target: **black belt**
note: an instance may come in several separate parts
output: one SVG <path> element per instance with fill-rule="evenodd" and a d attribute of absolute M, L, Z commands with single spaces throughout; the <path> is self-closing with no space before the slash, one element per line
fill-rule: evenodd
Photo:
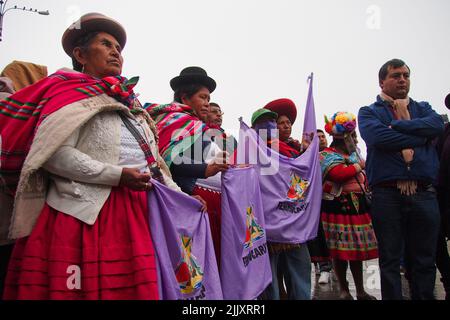
<path fill-rule="evenodd" d="M 417 181 L 417 191 L 435 191 L 435 189 L 432 183 L 420 181 Z M 384 181 L 374 185 L 374 188 L 393 188 L 397 189 L 397 181 Z"/>

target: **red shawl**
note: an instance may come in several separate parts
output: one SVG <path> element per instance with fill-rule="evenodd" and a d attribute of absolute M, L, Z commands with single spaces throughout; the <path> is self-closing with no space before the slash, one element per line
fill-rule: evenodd
<path fill-rule="evenodd" d="M 203 134 L 209 127 L 204 124 L 198 117 L 194 115 L 192 108 L 186 105 L 176 103 L 161 105 L 148 103 L 143 106 L 155 121 L 158 131 L 159 139 L 158 146 L 161 154 L 169 168 L 175 157 L 191 147 Z"/>
<path fill-rule="evenodd" d="M 278 139 L 274 139 L 270 141 L 268 141 L 268 145 L 270 148 L 272 144 L 278 144 L 278 151 L 280 154 L 290 158 L 296 158 L 300 156 L 301 155 L 300 146 L 301 145 L 292 144 L 294 143 L 289 144 Z"/>
<path fill-rule="evenodd" d="M 35 134 L 43 120 L 51 114 L 68 105 L 77 101 L 106 93 L 123 103 L 130 105 L 135 96 L 132 90 L 138 78 L 127 80 L 121 77 L 108 77 L 101 80 L 82 73 L 60 70 L 36 83 L 21 90 L 0 102 L 0 136 L 1 140 L 0 167 L 0 188 L 11 193 L 15 192 L 23 164 L 29 151 Z"/>

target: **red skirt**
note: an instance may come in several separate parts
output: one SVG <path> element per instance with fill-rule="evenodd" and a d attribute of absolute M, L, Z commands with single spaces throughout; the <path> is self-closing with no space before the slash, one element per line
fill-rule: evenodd
<path fill-rule="evenodd" d="M 146 193 L 115 187 L 101 210 L 94 225 L 90 226 L 73 217 L 45 205 L 30 236 L 17 240 L 8 268 L 3 298 L 8 300 L 23 299 L 31 300 L 64 299 L 87 299 L 91 300 L 108 299 L 114 300 L 143 299 L 158 299 L 158 289 L 155 254 L 148 224 L 148 209 Z"/>
<path fill-rule="evenodd" d="M 193 191 L 193 195 L 199 195 L 206 201 L 207 205 L 207 209 L 211 232 L 216 258 L 217 264 L 220 271 L 221 244 L 221 193 L 216 191 L 197 186 L 195 186 Z"/>

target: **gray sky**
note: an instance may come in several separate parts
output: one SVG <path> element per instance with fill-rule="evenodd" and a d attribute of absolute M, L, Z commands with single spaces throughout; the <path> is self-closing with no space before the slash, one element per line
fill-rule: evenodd
<path fill-rule="evenodd" d="M 427 100 L 440 113 L 447 113 L 443 101 L 450 88 L 449 0 L 315 0 L 153 0 L 147 1 L 89 0 L 9 0 L 8 6 L 19 5 L 50 11 L 50 16 L 45 16 L 14 10 L 7 12 L 4 21 L 3 40 L 0 44 L 0 70 L 14 59 L 47 65 L 51 73 L 62 67 L 72 67 L 61 46 L 61 36 L 65 29 L 80 16 L 88 12 L 101 12 L 121 22 L 127 31 L 128 41 L 123 54 L 125 61 L 123 75 L 128 77 L 139 75 L 141 79 L 135 90 L 141 94 L 141 102 L 170 103 L 173 94 L 168 82 L 186 66 L 195 65 L 203 67 L 217 82 L 217 89 L 212 95 L 212 101 L 219 103 L 224 111 L 224 129 L 237 135 L 240 115 L 248 124 L 252 112 L 274 99 L 285 97 L 294 100 L 299 110 L 299 117 L 294 126 L 293 136 L 300 138 L 307 91 L 306 79 L 311 71 L 315 74 L 315 99 L 318 128 L 324 128 L 323 114 L 331 115 L 337 111 L 349 111 L 357 114 L 359 107 L 372 103 L 379 92 L 377 75 L 381 64 L 392 58 L 402 58 L 412 70 L 410 96 L 416 100 Z"/>

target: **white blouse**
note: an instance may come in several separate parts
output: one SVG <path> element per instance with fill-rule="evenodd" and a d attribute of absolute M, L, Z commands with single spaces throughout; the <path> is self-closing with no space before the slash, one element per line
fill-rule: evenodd
<path fill-rule="evenodd" d="M 139 169 L 142 173 L 149 172 L 149 170 L 145 156 L 145 155 L 138 143 L 136 139 L 122 121 L 121 128 L 121 136 L 120 141 L 121 145 L 118 166 L 122 167 Z M 133 119 L 128 118 L 139 131 L 143 138 L 145 136 L 144 130 L 139 122 Z"/>

